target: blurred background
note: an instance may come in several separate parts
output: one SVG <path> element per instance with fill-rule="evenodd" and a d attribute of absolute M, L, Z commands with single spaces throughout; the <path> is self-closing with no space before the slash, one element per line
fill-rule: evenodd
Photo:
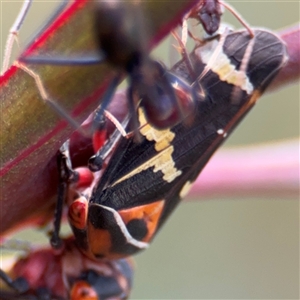
<path fill-rule="evenodd" d="M 299 199 L 290 197 L 262 198 L 252 197 L 205 199 L 199 195 L 199 199 L 181 204 L 155 239 L 149 250 L 136 256 L 136 272 L 132 299 L 299 299 Z M 299 137 L 299 83 L 285 88 L 277 92 L 263 96 L 250 114 L 232 135 L 223 147 L 229 147 L 240 145 L 252 145 Z M 274 31 L 300 21 L 300 2 L 268 2 L 228 1 L 247 21 L 251 26 L 269 28 Z M 58 3 L 58 1 L 34 1 L 20 33 L 21 49 L 27 43 Z M 1 1 L 1 60 L 7 35 L 10 27 L 13 23 L 23 1 Z M 152 53 L 157 58 L 169 65 L 177 61 L 170 61 L 170 44 L 175 42 L 168 39 Z M 45 239 L 44 235 L 26 231 L 17 235 L 28 240 L 30 234 L 33 241 L 40 242 Z M 225 11 L 224 21 L 240 28 L 239 24 L 231 14 Z M 15 50 L 15 55 L 19 52 Z"/>

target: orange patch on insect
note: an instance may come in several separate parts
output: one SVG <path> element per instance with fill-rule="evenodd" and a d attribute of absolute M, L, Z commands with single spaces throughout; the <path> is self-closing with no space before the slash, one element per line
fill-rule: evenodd
<path fill-rule="evenodd" d="M 70 294 L 70 299 L 73 300 L 98 300 L 98 296 L 96 292 L 93 288 L 93 287 L 88 284 L 87 282 L 83 281 L 79 281 L 75 283 L 75 284 L 72 288 Z"/>
<path fill-rule="evenodd" d="M 69 206 L 68 216 L 69 220 L 69 221 L 71 225 L 78 229 L 85 229 L 86 227 L 87 221 L 88 203 L 86 198 L 85 197 L 81 197 L 77 199 Z"/>
<path fill-rule="evenodd" d="M 147 234 L 142 241 L 145 242 L 149 242 L 156 231 L 158 224 L 164 205 L 165 200 L 161 200 L 145 205 L 139 206 L 134 208 L 126 209 L 118 211 L 118 212 L 125 224 L 127 224 L 131 221 L 135 219 L 142 219 L 146 224 L 148 232 Z"/>
<path fill-rule="evenodd" d="M 93 254 L 95 256 L 99 256 L 112 257 L 111 253 L 110 253 L 112 245 L 111 236 L 110 232 L 107 230 L 95 228 L 90 222 L 87 232 L 88 234 L 89 248 L 89 252 Z"/>

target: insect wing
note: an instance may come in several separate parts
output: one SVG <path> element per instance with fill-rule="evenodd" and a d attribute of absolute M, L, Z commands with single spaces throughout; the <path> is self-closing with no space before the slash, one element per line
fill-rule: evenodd
<path fill-rule="evenodd" d="M 191 58 L 197 74 L 204 74 L 200 82 L 205 95 L 205 99 L 197 102 L 195 116 L 190 126 L 181 123 L 169 129 L 163 130 L 157 130 L 146 123 L 142 111 L 139 112 L 139 120 L 141 124 L 140 132 L 143 138 L 141 143 L 135 143 L 133 139 L 122 139 L 116 150 L 113 154 L 108 166 L 92 195 L 91 202 L 110 207 L 118 211 L 130 210 L 139 206 L 155 204 L 154 209 L 150 214 L 157 214 L 158 221 L 155 225 L 154 234 L 187 191 L 214 152 L 238 123 L 255 103 L 258 97 L 267 86 L 286 61 L 285 45 L 273 34 L 263 30 L 255 30 L 255 40 L 251 39 L 246 31 L 235 32 L 227 35 L 223 45 L 213 52 L 201 47 L 192 54 Z M 174 72 L 182 76 L 185 69 L 184 61 L 174 67 Z M 246 72 L 242 72 L 243 64 L 247 58 Z M 210 60 L 212 55 L 216 56 L 215 60 Z M 237 90 L 238 99 L 233 96 Z M 185 80 L 190 80 L 187 72 Z"/>

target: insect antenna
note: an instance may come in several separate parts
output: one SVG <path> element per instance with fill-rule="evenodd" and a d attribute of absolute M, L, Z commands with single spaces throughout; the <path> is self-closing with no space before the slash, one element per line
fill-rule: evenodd
<path fill-rule="evenodd" d="M 241 24 L 248 32 L 251 37 L 253 38 L 254 36 L 254 31 L 252 29 L 239 13 L 230 5 L 229 4 L 222 1 L 219 1 L 219 3 L 225 7 Z"/>
<path fill-rule="evenodd" d="M 66 112 L 65 111 L 61 106 L 54 101 L 50 99 L 44 87 L 41 79 L 39 75 L 32 70 L 27 67 L 23 64 L 17 61 L 14 65 L 21 69 L 29 75 L 34 79 L 39 92 L 41 97 L 45 103 L 46 103 L 55 111 L 75 129 L 80 131 L 82 134 L 86 135 L 87 133 L 81 129 L 80 124 Z"/>

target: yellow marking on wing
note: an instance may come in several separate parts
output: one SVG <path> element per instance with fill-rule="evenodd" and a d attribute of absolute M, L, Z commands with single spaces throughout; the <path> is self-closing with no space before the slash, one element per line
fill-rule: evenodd
<path fill-rule="evenodd" d="M 180 191 L 179 195 L 181 197 L 179 198 L 183 198 L 187 195 L 191 188 L 193 183 L 189 181 L 187 181 L 184 185 Z"/>
<path fill-rule="evenodd" d="M 238 70 L 236 68 L 231 62 L 227 55 L 224 53 L 222 48 L 217 48 L 217 43 L 218 42 L 214 41 L 198 48 L 195 52 L 207 66 L 210 69 L 219 76 L 220 80 L 224 81 L 239 87 L 243 90 L 250 94 L 253 92 L 254 88 L 252 84 L 249 80 L 244 71 Z M 213 59 L 210 58 L 214 55 Z M 217 51 L 217 53 L 214 52 Z"/>
<path fill-rule="evenodd" d="M 139 112 L 139 119 L 141 127 L 140 132 L 143 136 L 145 136 L 147 140 L 151 141 L 155 141 L 155 150 L 159 152 L 160 151 L 171 145 L 171 143 L 175 136 L 175 134 L 168 129 L 162 130 L 158 130 L 150 125 L 146 120 L 142 109 L 140 107 Z"/>
<path fill-rule="evenodd" d="M 156 155 L 129 173 L 124 176 L 113 184 L 115 185 L 135 175 L 152 167 L 154 167 L 153 171 L 156 172 L 160 171 L 164 174 L 163 179 L 169 183 L 182 174 L 182 171 L 177 169 L 173 160 L 172 155 L 174 148 L 171 143 L 175 137 L 175 134 L 168 129 L 162 130 L 158 130 L 146 122 L 145 116 L 142 109 L 140 107 L 139 112 L 139 119 L 141 127 L 140 132 L 147 140 L 155 142 L 154 146 L 157 153 Z"/>

